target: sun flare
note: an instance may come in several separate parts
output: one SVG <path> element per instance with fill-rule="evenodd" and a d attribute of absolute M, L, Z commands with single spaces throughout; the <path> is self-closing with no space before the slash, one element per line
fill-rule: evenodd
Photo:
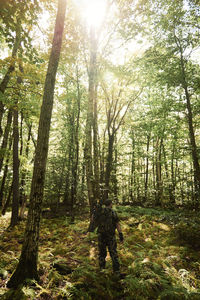
<path fill-rule="evenodd" d="M 81 0 L 81 12 L 84 19 L 88 26 L 93 26 L 97 28 L 102 24 L 105 15 L 106 9 L 106 0 Z"/>

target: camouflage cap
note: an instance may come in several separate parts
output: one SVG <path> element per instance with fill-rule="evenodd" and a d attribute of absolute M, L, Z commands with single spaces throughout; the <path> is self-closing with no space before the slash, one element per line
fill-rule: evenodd
<path fill-rule="evenodd" d="M 112 204 L 112 200 L 108 199 L 104 202 L 104 203 L 106 207 L 110 206 Z"/>

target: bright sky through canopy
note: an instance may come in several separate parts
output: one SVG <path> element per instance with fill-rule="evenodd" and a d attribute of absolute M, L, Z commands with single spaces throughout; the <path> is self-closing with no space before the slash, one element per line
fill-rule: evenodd
<path fill-rule="evenodd" d="M 102 24 L 104 16 L 105 16 L 106 8 L 106 0 L 81 0 L 80 3 L 81 13 L 83 17 L 88 25 L 89 26 L 93 26 L 97 28 Z"/>

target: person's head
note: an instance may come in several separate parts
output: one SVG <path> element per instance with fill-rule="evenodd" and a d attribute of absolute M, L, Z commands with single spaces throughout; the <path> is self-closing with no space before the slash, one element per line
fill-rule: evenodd
<path fill-rule="evenodd" d="M 107 199 L 105 202 L 105 206 L 108 207 L 112 207 L 112 200 Z"/>

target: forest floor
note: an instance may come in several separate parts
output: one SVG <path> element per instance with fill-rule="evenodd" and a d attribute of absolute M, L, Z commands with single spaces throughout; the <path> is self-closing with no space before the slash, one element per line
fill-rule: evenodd
<path fill-rule="evenodd" d="M 86 235 L 88 224 L 88 214 L 84 214 L 76 220 L 74 224 L 70 224 L 68 218 L 64 217 L 56 218 L 43 218 L 41 224 L 39 256 L 39 266 L 40 282 L 30 282 L 16 290 L 7 290 L 6 284 L 18 262 L 22 244 L 25 221 L 16 226 L 13 230 L 7 230 L 10 220 L 10 214 L 0 218 L 0 299 L 5 300 L 42 299 L 46 300 L 55 299 L 125 300 L 147 300 L 159 299 L 163 300 L 200 299 L 200 218 L 198 213 L 179 210 L 173 211 L 167 210 L 125 206 L 117 207 L 124 235 L 124 244 L 118 243 L 118 252 L 120 259 L 123 279 L 113 275 L 111 260 L 107 255 L 107 268 L 102 274 L 98 267 L 97 242 L 97 234 Z"/>

